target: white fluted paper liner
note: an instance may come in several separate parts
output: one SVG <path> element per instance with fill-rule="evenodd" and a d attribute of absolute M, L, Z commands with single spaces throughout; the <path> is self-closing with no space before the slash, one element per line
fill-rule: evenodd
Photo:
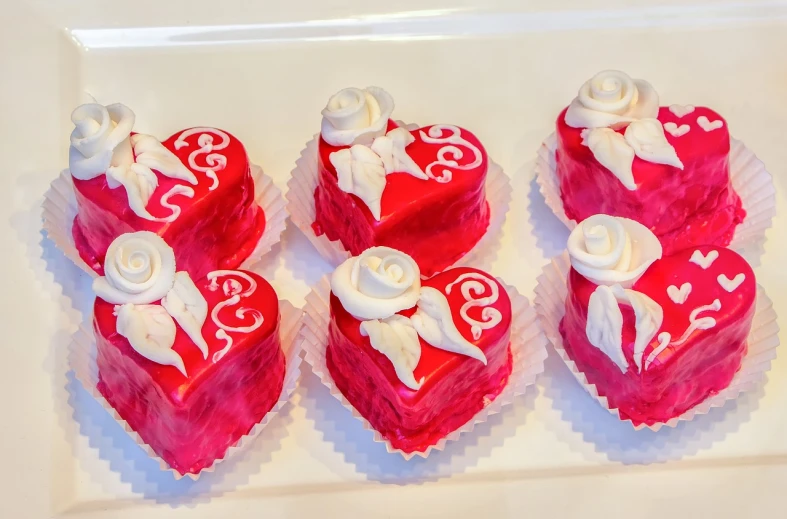
<path fill-rule="evenodd" d="M 571 265 L 567 252 L 547 264 L 538 279 L 538 284 L 535 290 L 534 304 L 545 334 L 560 357 L 583 388 L 614 416 L 629 423 L 637 430 L 645 428 L 657 431 L 663 426 L 676 427 L 680 421 L 689 421 L 699 415 L 707 414 L 711 409 L 723 406 L 727 401 L 736 399 L 741 393 L 754 389 L 764 377 L 776 355 L 776 349 L 779 344 L 777 317 L 770 300 L 762 287 L 758 285 L 753 322 L 748 339 L 748 349 L 741 366 L 728 387 L 667 422 L 650 425 L 641 424 L 636 426 L 627 418 L 622 418 L 617 409 L 609 406 L 607 398 L 598 394 L 597 386 L 588 382 L 585 376 L 567 354 L 559 328 L 560 323 L 565 313 L 565 302 L 567 294 L 566 280 Z"/>
<path fill-rule="evenodd" d="M 741 141 L 731 138 L 729 158 L 730 166 L 730 177 L 733 188 L 741 198 L 743 207 L 746 211 L 746 216 L 743 222 L 737 226 L 729 247 L 739 253 L 751 263 L 757 265 L 764 251 L 765 234 L 772 224 L 772 220 L 776 213 L 775 188 L 771 174 L 767 171 L 764 164 Z M 565 214 L 556 171 L 556 156 L 557 139 L 554 132 L 544 141 L 539 149 L 535 169 L 538 185 L 547 205 L 558 218 L 571 230 L 576 226 L 577 222 L 568 218 Z"/>
<path fill-rule="evenodd" d="M 69 170 L 63 170 L 51 184 L 45 195 L 45 199 L 42 205 L 43 226 L 50 240 L 75 264 L 94 278 L 98 275 L 80 257 L 73 240 L 72 229 L 77 210 L 76 200 L 73 190 L 73 183 Z M 245 261 L 237 268 L 250 270 L 274 245 L 280 241 L 280 237 L 285 228 L 287 216 L 286 206 L 281 192 L 259 166 L 251 165 L 251 172 L 255 187 L 255 201 L 262 209 L 265 215 L 265 229 L 253 251 Z"/>
<path fill-rule="evenodd" d="M 499 413 L 503 407 L 512 403 L 515 397 L 524 394 L 527 388 L 535 382 L 536 377 L 544 371 L 544 362 L 547 357 L 547 340 L 540 327 L 535 311 L 526 297 L 520 295 L 516 289 L 501 282 L 508 292 L 512 304 L 511 349 L 513 360 L 513 367 L 508 383 L 495 400 L 489 403 L 466 423 L 422 452 L 407 453 L 393 447 L 349 402 L 334 384 L 326 364 L 326 353 L 330 320 L 330 282 L 326 275 L 307 297 L 304 309 L 303 324 L 298 338 L 306 361 L 334 397 L 362 423 L 365 429 L 371 431 L 375 442 L 384 443 L 389 453 L 400 453 L 407 461 L 414 456 L 425 458 L 434 450 L 443 451 L 448 441 L 457 441 L 462 434 L 471 432 L 477 424 L 485 422 L 492 415 Z"/>
<path fill-rule="evenodd" d="M 314 192 L 318 184 L 318 153 L 319 133 L 303 149 L 289 180 L 286 194 L 288 211 L 292 221 L 310 241 L 324 259 L 336 267 L 352 255 L 339 240 L 331 240 L 325 235 L 316 236 L 312 227 L 316 216 Z M 475 246 L 452 266 L 472 266 L 483 269 L 490 267 L 499 247 L 502 227 L 511 202 L 512 192 L 509 180 L 500 166 L 490 160 L 485 184 L 486 196 L 490 211 L 490 222 L 487 231 Z M 409 123 L 406 127 L 411 130 L 420 126 Z"/>
<path fill-rule="evenodd" d="M 285 357 L 286 366 L 282 390 L 278 401 L 268 413 L 242 437 L 236 443 L 229 447 L 222 458 L 217 459 L 209 466 L 196 473 L 189 473 L 185 475 L 196 481 L 202 473 L 213 472 L 218 464 L 232 457 L 252 443 L 270 421 L 277 415 L 296 388 L 300 374 L 301 354 L 300 344 L 297 338 L 301 323 L 302 311 L 292 306 L 288 301 L 280 300 L 280 310 L 281 318 L 279 330 L 282 350 Z M 90 324 L 83 323 L 72 338 L 69 354 L 69 365 L 82 385 L 149 456 L 159 462 L 160 468 L 173 474 L 175 480 L 183 477 L 179 472 L 171 468 L 129 425 L 106 400 L 97 388 L 98 374 L 96 341 Z"/>

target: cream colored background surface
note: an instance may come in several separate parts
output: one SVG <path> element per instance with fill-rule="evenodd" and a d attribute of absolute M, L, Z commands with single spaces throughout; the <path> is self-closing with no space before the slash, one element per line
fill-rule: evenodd
<path fill-rule="evenodd" d="M 285 517 L 470 517 L 589 517 L 780 517 L 787 472 L 787 358 L 779 356 L 765 386 L 724 408 L 675 429 L 636 433 L 595 405 L 553 356 L 535 390 L 443 453 L 410 462 L 386 454 L 308 372 L 293 401 L 246 453 L 196 482 L 176 481 L 156 468 L 67 373 L 66 352 L 70 334 L 90 312 L 89 280 L 41 236 L 39 206 L 48 184 L 66 163 L 70 110 L 90 93 L 102 102 L 122 101 L 136 110 L 139 129 L 164 137 L 182 127 L 200 125 L 225 127 L 244 140 L 251 155 L 282 188 L 303 145 L 319 127 L 320 110 L 331 93 L 347 85 L 381 84 L 395 96 L 397 119 L 455 123 L 473 129 L 512 178 L 515 194 L 495 272 L 530 296 L 541 264 L 563 248 L 567 233 L 545 207 L 531 174 L 536 149 L 580 84 L 598 69 L 615 67 L 652 81 L 665 103 L 707 103 L 726 116 L 733 134 L 756 152 L 774 174 L 780 205 L 787 189 L 787 64 L 787 1 L 725 3 L 709 1 L 560 0 L 399 0 L 387 3 L 349 0 L 275 2 L 182 0 L 170 1 L 33 0 L 4 2 L 0 22 L 0 152 L 3 160 L 3 187 L 0 191 L 0 270 L 4 275 L 0 314 L 4 337 L 0 376 L 1 517 Z M 310 286 L 329 270 L 302 236 L 292 228 L 264 270 L 280 294 L 300 306 Z M 781 245 L 787 226 L 783 212 L 775 219 L 758 276 L 782 316 L 787 315 L 787 249 Z"/>

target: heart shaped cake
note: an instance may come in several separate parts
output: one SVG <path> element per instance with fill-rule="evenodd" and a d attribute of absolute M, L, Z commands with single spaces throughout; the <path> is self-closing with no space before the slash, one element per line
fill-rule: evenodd
<path fill-rule="evenodd" d="M 595 385 L 600 396 L 607 396 L 609 408 L 618 408 L 621 419 L 631 420 L 634 425 L 662 423 L 680 415 L 728 386 L 739 369 L 747 348 L 747 340 L 755 311 L 756 283 L 752 269 L 743 258 L 731 250 L 710 245 L 694 247 L 662 257 L 660 242 L 646 227 L 632 220 L 604 215 L 595 215 L 580 223 L 570 236 L 568 247 L 572 266 L 568 278 L 568 294 L 560 330 L 566 352 L 590 383 Z"/>
<path fill-rule="evenodd" d="M 394 107 L 392 97 L 382 89 L 370 87 L 364 90 L 348 88 L 333 96 L 324 110 L 319 148 L 319 182 L 314 194 L 316 215 L 313 229 L 318 236 L 324 234 L 331 240 L 337 240 L 355 256 L 372 246 L 388 246 L 409 254 L 417 261 L 425 275 L 431 275 L 456 262 L 478 242 L 489 226 L 490 214 L 485 192 L 485 183 L 489 161 L 482 145 L 471 132 L 452 125 L 437 125 L 411 130 L 400 126 L 389 118 Z"/>
<path fill-rule="evenodd" d="M 230 270 L 212 271 L 195 283 L 186 271 L 176 271 L 175 253 L 159 236 L 147 230 L 119 236 L 108 248 L 103 276 L 93 281 L 96 298 L 93 324 L 96 340 L 99 377 L 98 389 L 105 399 L 154 452 L 180 474 L 195 474 L 210 466 L 267 414 L 280 398 L 285 372 L 285 362 L 279 336 L 279 308 L 276 293 L 264 279 L 251 272 Z"/>
<path fill-rule="evenodd" d="M 199 279 L 212 270 L 237 268 L 254 249 L 265 228 L 265 214 L 255 202 L 255 188 L 245 147 L 229 133 L 213 128 L 191 128 L 177 133 L 162 143 L 152 136 L 132 132 L 135 114 L 123 105 L 86 104 L 79 107 L 71 114 L 74 124 L 69 155 L 69 169 L 72 176 L 77 205 L 77 213 L 72 230 L 74 241 L 81 258 L 99 274 L 103 273 L 104 254 L 112 241 L 122 234 L 137 231 L 151 231 L 161 236 L 174 248 L 179 267 Z"/>
<path fill-rule="evenodd" d="M 566 217 L 579 222 L 595 214 L 606 214 L 638 220 L 657 235 L 667 253 L 698 245 L 726 246 L 731 242 L 736 227 L 746 217 L 740 198 L 731 186 L 729 166 L 730 137 L 726 121 L 710 108 L 675 105 L 660 107 L 658 95 L 650 84 L 642 80 L 634 80 L 620 71 L 603 71 L 582 86 L 578 95 L 557 119 L 556 171 Z"/>
<path fill-rule="evenodd" d="M 326 364 L 336 386 L 361 415 L 396 448 L 406 453 L 422 452 L 463 425 L 499 395 L 506 385 L 512 370 L 510 335 L 512 317 L 511 302 L 505 288 L 492 276 L 473 268 L 454 268 L 421 282 L 420 269 L 412 257 L 388 247 L 375 247 L 341 264 L 332 275 L 331 283 L 329 340 L 326 353 Z"/>

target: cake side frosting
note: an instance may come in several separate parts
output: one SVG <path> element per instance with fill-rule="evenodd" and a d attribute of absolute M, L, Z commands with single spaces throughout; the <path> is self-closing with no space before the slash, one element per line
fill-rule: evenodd
<path fill-rule="evenodd" d="M 419 273 L 398 296 L 380 297 L 382 305 L 368 302 L 364 297 L 354 299 L 352 290 L 335 281 L 330 303 L 331 317 L 326 364 L 336 385 L 348 400 L 393 446 L 407 452 L 422 451 L 465 423 L 504 388 L 512 369 L 510 350 L 511 303 L 505 290 L 494 278 L 476 269 L 460 268 L 447 271 L 421 283 Z M 348 264 L 351 275 L 347 277 L 337 268 L 339 279 L 360 279 L 358 292 L 370 292 L 361 272 L 369 265 L 402 253 L 376 247 L 360 258 L 352 258 Z M 380 263 L 383 272 L 398 272 L 391 265 L 415 265 L 405 255 L 397 262 Z"/>
<path fill-rule="evenodd" d="M 265 280 L 251 272 L 226 270 L 214 271 L 195 283 L 185 271 L 176 271 L 173 252 L 160 237 L 149 231 L 120 236 L 109 250 L 105 275 L 93 283 L 97 294 L 93 322 L 96 337 L 99 378 L 98 389 L 119 414 L 162 459 L 182 474 L 198 472 L 223 456 L 227 449 L 250 430 L 277 403 L 283 383 L 285 363 L 278 332 L 279 312 L 277 295 Z"/>
<path fill-rule="evenodd" d="M 567 217 L 579 221 L 600 213 L 635 219 L 650 228 L 661 240 L 667 253 L 695 245 L 712 244 L 724 246 L 731 241 L 735 228 L 745 216 L 740 199 L 731 186 L 729 172 L 730 137 L 726 122 L 719 114 L 709 108 L 677 105 L 658 107 L 658 95 L 646 81 L 634 80 L 616 71 L 604 71 L 590 81 L 596 88 L 583 98 L 584 85 L 577 99 L 558 116 L 556 162 L 563 203 Z"/>
<path fill-rule="evenodd" d="M 349 106 L 362 112 L 360 132 L 364 131 L 364 123 L 378 130 L 365 133 L 351 141 L 336 140 L 334 122 L 330 117 L 325 117 L 319 144 L 319 182 L 314 194 L 316 215 L 313 227 L 317 234 L 325 234 L 330 240 L 339 240 L 353 254 L 359 254 L 371 246 L 386 246 L 407 252 L 416 259 L 426 275 L 436 272 L 459 259 L 477 243 L 489 225 L 489 210 L 485 195 L 485 182 L 488 165 L 487 153 L 476 137 L 468 131 L 452 125 L 434 125 L 409 131 L 388 118 L 383 122 L 364 111 L 364 106 L 354 105 Z M 329 107 L 345 94 L 346 90 L 331 98 Z M 391 110 L 374 111 L 374 115 L 389 114 Z"/>
<path fill-rule="evenodd" d="M 77 108 L 72 117 L 75 127 L 70 154 L 70 164 L 77 204 L 77 214 L 73 227 L 74 240 L 81 257 L 101 275 L 104 255 L 111 242 L 123 233 L 145 230 L 160 234 L 174 248 L 181 267 L 198 277 L 218 268 L 235 268 L 251 253 L 265 228 L 265 216 L 255 202 L 254 185 L 245 148 L 235 137 L 219 129 L 201 127 L 184 130 L 161 142 L 151 136 L 132 132 L 133 112 L 120 105 L 131 121 L 101 118 L 103 106 L 92 104 Z"/>
<path fill-rule="evenodd" d="M 560 326 L 566 352 L 602 396 L 606 396 L 611 407 L 619 409 L 622 418 L 631 420 L 635 425 L 661 423 L 681 414 L 728 385 L 741 365 L 754 312 L 756 285 L 753 272 L 745 260 L 731 250 L 712 246 L 689 248 L 669 256 L 651 255 L 645 271 L 623 283 L 605 282 L 601 275 L 582 275 L 590 260 L 573 250 L 571 255 L 573 267 L 569 273 L 565 315 Z M 613 270 L 625 254 L 613 254 L 614 246 L 591 253 L 590 240 L 576 238 L 584 234 L 597 235 L 599 226 L 612 224 L 619 219 L 598 215 L 587 228 L 584 221 L 571 235 L 587 255 L 607 260 L 598 271 Z M 635 238 L 628 250 L 634 264 L 641 255 L 640 240 Z"/>

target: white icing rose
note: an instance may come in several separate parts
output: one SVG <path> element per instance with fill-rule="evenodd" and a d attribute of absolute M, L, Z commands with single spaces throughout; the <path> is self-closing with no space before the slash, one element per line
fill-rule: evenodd
<path fill-rule="evenodd" d="M 69 152 L 69 170 L 76 179 L 88 180 L 105 173 L 110 167 L 133 162 L 133 155 L 129 139 L 135 120 L 135 115 L 129 108 L 121 104 L 105 106 L 95 103 L 80 105 L 72 112 L 71 119 L 75 126 L 70 138 L 71 146 Z"/>
<path fill-rule="evenodd" d="M 354 144 L 371 144 L 374 138 L 386 133 L 388 121 L 394 108 L 393 98 L 383 89 L 376 87 L 369 87 L 363 90 L 356 88 L 345 88 L 330 98 L 327 105 L 322 112 L 323 118 L 321 128 L 322 137 L 328 143 L 335 146 L 348 146 Z"/>
<path fill-rule="evenodd" d="M 358 256 L 350 258 L 337 267 L 331 278 L 331 289 L 347 311 L 360 320 L 385 319 L 402 310 L 414 307 L 418 301 L 421 284 L 419 267 L 409 255 L 387 247 L 374 247 L 368 249 Z"/>
<path fill-rule="evenodd" d="M 160 237 L 154 233 L 146 231 L 123 234 L 114 240 L 107 250 L 104 263 L 104 276 L 96 279 L 93 284 L 93 289 L 99 298 L 114 304 L 148 304 L 160 300 L 172 289 L 175 282 L 175 257 L 172 248 Z"/>
<path fill-rule="evenodd" d="M 620 284 L 625 288 L 630 288 L 642 275 L 652 263 L 662 257 L 662 247 L 657 237 L 647 228 L 641 224 L 630 219 L 599 214 L 589 217 L 578 225 L 570 234 L 567 245 L 572 267 L 580 274 L 593 283 L 600 285 L 609 285 Z"/>
<path fill-rule="evenodd" d="M 649 83 L 643 80 L 633 79 L 623 72 L 614 70 L 606 70 L 597 74 L 580 88 L 578 95 L 571 103 L 565 115 L 565 123 L 572 127 L 581 128 L 620 127 L 635 120 L 646 118 L 654 118 L 658 115 L 659 103 L 658 95 Z"/>

